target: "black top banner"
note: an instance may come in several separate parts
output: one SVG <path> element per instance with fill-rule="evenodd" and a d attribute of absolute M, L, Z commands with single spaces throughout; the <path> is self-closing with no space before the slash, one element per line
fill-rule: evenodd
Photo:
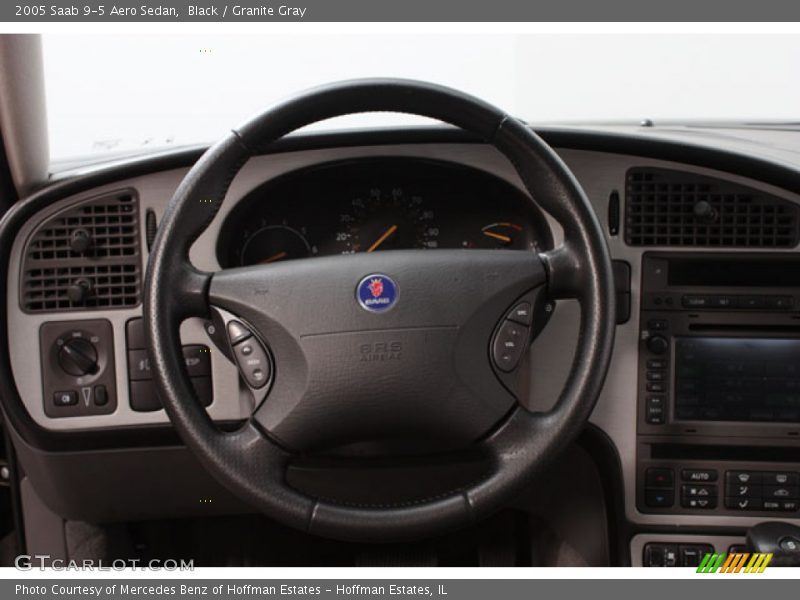
<path fill-rule="evenodd" d="M 790 0 L 631 0 L 283 0 L 275 2 L 264 0 L 115 0 L 48 1 L 12 0 L 0 3 L 0 18 L 5 22 L 316 22 L 638 22 L 775 22 L 800 21 L 800 3 Z"/>

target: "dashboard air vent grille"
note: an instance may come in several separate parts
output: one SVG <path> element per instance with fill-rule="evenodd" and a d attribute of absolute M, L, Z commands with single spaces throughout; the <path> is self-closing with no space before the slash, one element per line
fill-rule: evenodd
<path fill-rule="evenodd" d="M 21 304 L 26 311 L 32 312 L 120 308 L 139 305 L 141 298 L 141 268 L 140 225 L 138 199 L 132 191 L 126 190 L 86 201 L 56 214 L 40 225 L 31 238 L 25 252 L 21 293 Z"/>
<path fill-rule="evenodd" d="M 627 172 L 626 193 L 625 240 L 632 246 L 663 246 L 775 248 L 794 247 L 799 242 L 798 206 L 784 199 L 730 182 L 697 174 L 657 168 L 633 168 Z"/>

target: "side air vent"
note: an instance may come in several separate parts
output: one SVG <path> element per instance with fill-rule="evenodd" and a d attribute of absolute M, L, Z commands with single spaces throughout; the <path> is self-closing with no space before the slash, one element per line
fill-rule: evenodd
<path fill-rule="evenodd" d="M 127 190 L 86 201 L 56 214 L 40 225 L 31 238 L 25 251 L 21 292 L 21 302 L 23 309 L 29 312 L 81 310 L 105 308 L 119 308 L 137 306 L 141 299 L 141 269 L 140 222 L 137 196 L 131 191 Z"/>
<path fill-rule="evenodd" d="M 632 168 L 627 172 L 625 222 L 625 239 L 628 244 L 634 246 L 738 247 L 757 248 L 784 248 L 797 246 L 799 239 L 798 206 L 784 199 L 723 180 L 685 172 L 655 168 Z"/>

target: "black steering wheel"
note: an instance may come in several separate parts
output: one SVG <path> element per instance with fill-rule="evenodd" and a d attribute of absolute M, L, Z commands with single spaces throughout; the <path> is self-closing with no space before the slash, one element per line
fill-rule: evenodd
<path fill-rule="evenodd" d="M 155 379 L 167 413 L 178 433 L 204 466 L 230 490 L 279 522 L 319 535 L 355 541 L 396 541 L 443 533 L 467 525 L 501 507 L 582 430 L 599 395 L 608 368 L 614 339 L 614 290 L 610 257 L 599 222 L 579 184 L 559 157 L 523 123 L 487 103 L 451 89 L 417 81 L 372 79 L 344 82 L 313 89 L 272 108 L 231 133 L 207 151 L 185 177 L 167 207 L 149 258 L 144 305 L 146 332 Z M 189 247 L 213 220 L 235 175 L 250 157 L 288 133 L 315 122 L 343 115 L 377 111 L 401 112 L 438 119 L 480 136 L 510 160 L 530 194 L 564 229 L 564 244 L 546 253 L 506 250 L 401 250 L 308 259 L 211 272 L 200 272 L 189 263 Z M 450 449 L 478 449 L 490 458 L 490 468 L 476 481 L 432 497 L 397 504 L 353 505 L 310 496 L 287 483 L 286 469 L 298 455 L 337 444 L 382 438 L 443 441 Z M 186 317 L 209 315 L 214 308 L 229 316 L 230 353 L 238 358 L 244 377 L 261 404 L 236 431 L 221 431 L 212 422 L 196 396 L 182 356 L 179 327 Z M 517 373 L 535 367 L 520 360 L 542 314 L 536 311 L 543 298 L 577 298 L 581 308 L 579 338 L 568 379 L 553 409 L 543 413 L 529 412 L 518 402 Z"/>

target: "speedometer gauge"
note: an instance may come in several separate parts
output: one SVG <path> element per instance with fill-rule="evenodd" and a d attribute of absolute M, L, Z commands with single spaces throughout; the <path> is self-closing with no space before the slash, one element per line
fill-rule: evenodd
<path fill-rule="evenodd" d="M 335 236 L 338 251 L 343 254 L 393 249 L 422 248 L 434 249 L 438 247 L 439 230 L 434 209 L 427 206 L 421 195 L 408 192 L 401 187 L 379 188 L 375 187 L 353 196 L 346 211 L 339 214 L 338 227 Z"/>

